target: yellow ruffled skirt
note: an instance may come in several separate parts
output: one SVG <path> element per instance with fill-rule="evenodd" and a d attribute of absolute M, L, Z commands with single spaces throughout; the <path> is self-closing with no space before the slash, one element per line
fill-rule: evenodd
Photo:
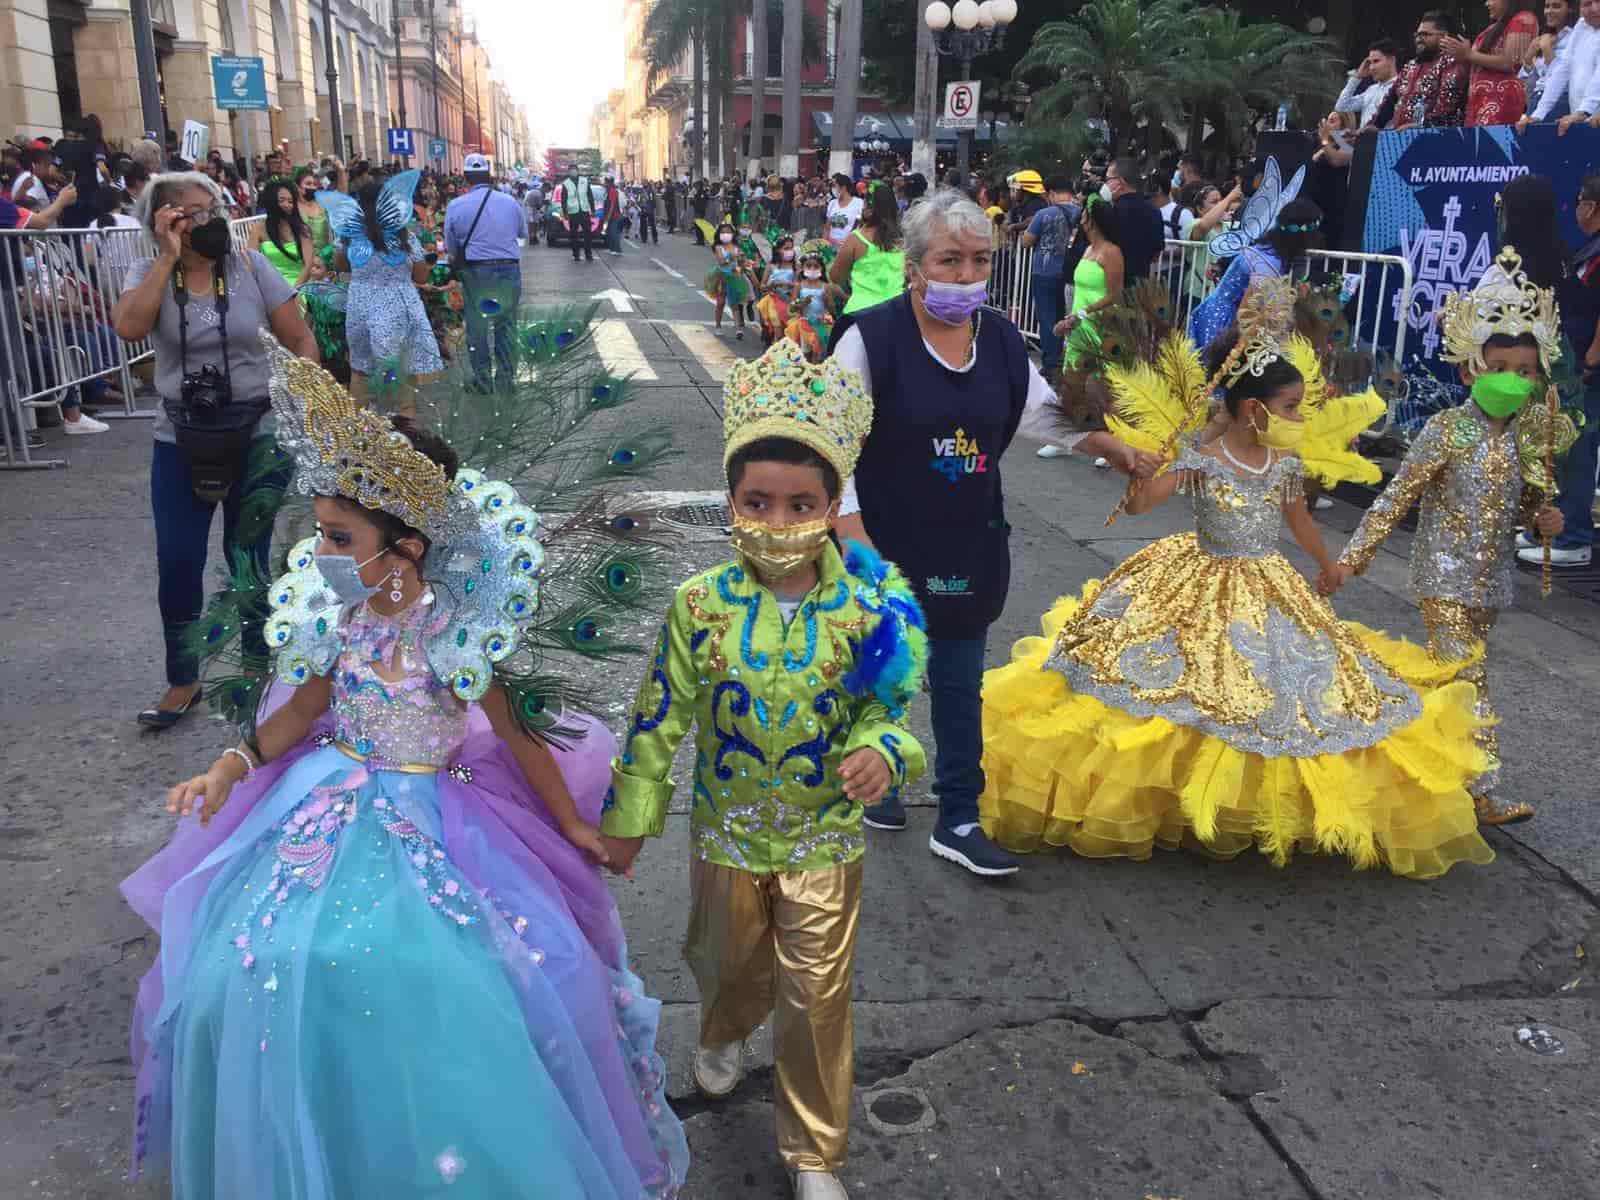
<path fill-rule="evenodd" d="M 1479 725 L 1473 684 L 1453 678 L 1463 664 L 1438 664 L 1420 647 L 1338 618 L 1286 558 L 1216 558 L 1200 550 L 1192 533 L 1154 543 L 1075 597 L 1062 598 L 1043 618 L 1043 637 L 1018 641 L 1011 664 L 987 673 L 984 686 L 985 773 L 981 821 L 991 837 L 1016 852 L 1066 845 L 1082 856 L 1148 858 L 1157 844 L 1231 858 L 1253 845 L 1282 867 L 1297 849 L 1347 855 L 1359 869 L 1382 864 L 1404 877 L 1435 878 L 1459 862 L 1491 862 L 1466 785 L 1488 765 L 1472 737 Z"/>

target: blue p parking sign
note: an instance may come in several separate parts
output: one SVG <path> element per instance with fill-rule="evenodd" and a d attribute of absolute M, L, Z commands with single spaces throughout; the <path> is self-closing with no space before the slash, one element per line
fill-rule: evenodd
<path fill-rule="evenodd" d="M 414 153 L 414 139 L 412 130 L 405 128 L 392 128 L 387 131 L 387 142 L 388 152 L 391 156 L 408 157 Z"/>
<path fill-rule="evenodd" d="M 441 138 L 434 138 L 429 140 L 429 158 L 437 160 L 443 160 L 447 152 L 447 144 L 445 140 Z"/>

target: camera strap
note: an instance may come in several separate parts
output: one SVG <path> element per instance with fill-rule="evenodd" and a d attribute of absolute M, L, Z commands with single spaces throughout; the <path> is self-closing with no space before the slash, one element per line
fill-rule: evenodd
<path fill-rule="evenodd" d="M 226 275 L 228 259 L 226 255 L 214 263 L 212 274 L 214 304 L 219 317 L 219 328 L 221 337 L 224 375 L 231 380 L 231 366 L 228 347 L 227 320 L 229 293 Z M 174 266 L 173 283 L 179 319 L 180 364 L 180 376 L 187 376 L 187 307 L 189 295 L 185 285 L 183 268 L 181 262 Z"/>

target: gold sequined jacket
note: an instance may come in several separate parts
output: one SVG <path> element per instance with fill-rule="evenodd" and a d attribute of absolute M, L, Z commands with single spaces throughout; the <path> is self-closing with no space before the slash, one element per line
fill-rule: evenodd
<path fill-rule="evenodd" d="M 818 561 L 819 580 L 786 625 L 773 595 L 742 562 L 727 563 L 688 580 L 676 593 L 639 695 L 602 815 L 602 832 L 619 837 L 660 835 L 674 786 L 668 777 L 676 749 L 693 722 L 697 726 L 690 817 L 694 852 L 710 862 L 759 873 L 806 870 L 852 862 L 864 852 L 861 806 L 846 798 L 837 773 L 844 758 L 862 747 L 873 747 L 889 763 L 895 787 L 914 780 L 924 769 L 924 753 L 918 742 L 875 695 L 853 696 L 843 684 L 856 665 L 857 648 L 881 612 L 871 582 L 848 572 L 838 552 L 829 544 Z"/>
<path fill-rule="evenodd" d="M 1411 587 L 1414 599 L 1446 599 L 1474 608 L 1500 609 L 1512 603 L 1516 526 L 1530 523 L 1543 494 L 1524 483 L 1524 466 L 1519 457 L 1519 423 L 1527 421 L 1527 413 L 1512 419 L 1498 435 L 1489 428 L 1489 418 L 1473 403 L 1433 415 L 1415 440 L 1398 471 L 1364 517 L 1339 560 L 1359 573 L 1367 569 L 1380 546 L 1416 502 L 1421 505 L 1411 556 Z"/>

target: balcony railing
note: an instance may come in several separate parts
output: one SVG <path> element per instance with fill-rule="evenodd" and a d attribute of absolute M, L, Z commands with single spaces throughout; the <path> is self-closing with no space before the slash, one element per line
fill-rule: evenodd
<path fill-rule="evenodd" d="M 737 79 L 748 80 L 753 76 L 754 60 L 754 53 L 747 52 L 740 56 Z M 836 78 L 836 56 L 830 53 L 824 56 L 825 80 L 831 82 Z M 769 58 L 767 66 L 767 79 L 774 80 L 782 78 L 781 61 Z M 862 61 L 862 76 L 865 77 L 865 59 Z"/>

